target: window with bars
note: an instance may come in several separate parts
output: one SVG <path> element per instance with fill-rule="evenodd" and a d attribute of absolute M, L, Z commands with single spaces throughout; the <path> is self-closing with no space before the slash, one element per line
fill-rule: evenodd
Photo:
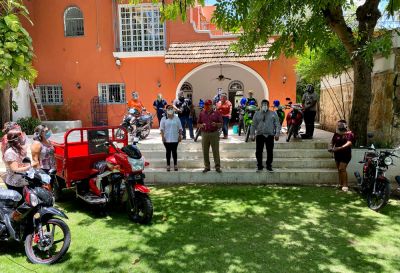
<path fill-rule="evenodd" d="M 83 15 L 80 9 L 79 8 L 74 6 L 75 7 L 69 7 L 65 10 L 64 15 L 64 28 L 65 36 L 68 37 L 83 36 L 84 34 L 84 20 Z"/>
<path fill-rule="evenodd" d="M 100 103 L 113 103 L 117 104 L 124 103 L 126 102 L 125 95 L 125 85 L 123 84 L 103 84 L 103 83 L 98 85 L 98 94 Z"/>
<path fill-rule="evenodd" d="M 63 93 L 62 86 L 60 85 L 37 85 L 36 89 L 37 89 L 40 95 L 41 103 L 44 105 L 62 105 L 63 103 Z"/>
<path fill-rule="evenodd" d="M 160 9 L 159 5 L 153 4 L 142 4 L 140 5 L 120 5 L 119 8 L 120 42 L 120 51 L 125 52 L 138 52 L 161 51 L 165 49 L 164 35 L 165 29 L 164 25 L 161 21 L 160 16 Z"/>

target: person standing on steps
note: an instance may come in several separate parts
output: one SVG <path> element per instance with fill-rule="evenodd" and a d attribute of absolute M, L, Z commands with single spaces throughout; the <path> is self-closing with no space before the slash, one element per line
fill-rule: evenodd
<path fill-rule="evenodd" d="M 314 124 L 316 115 L 318 98 L 318 94 L 314 92 L 314 88 L 310 83 L 307 87 L 302 99 L 302 102 L 304 106 L 304 120 L 306 128 L 306 133 L 300 136 L 304 139 L 311 139 L 313 138 L 314 128 Z"/>
<path fill-rule="evenodd" d="M 327 151 L 333 152 L 336 164 L 338 170 L 340 187 L 341 187 L 342 191 L 347 192 L 348 190 L 347 166 L 351 159 L 352 146 L 355 140 L 354 134 L 347 128 L 347 124 L 345 120 L 339 120 L 337 124 L 336 132 L 333 136 L 331 143 L 331 148 Z"/>
<path fill-rule="evenodd" d="M 170 164 L 171 152 L 173 157 L 174 165 L 174 170 L 178 172 L 177 159 L 177 150 L 178 144 L 182 139 L 182 126 L 180 121 L 178 117 L 174 113 L 174 109 L 172 105 L 168 105 L 166 109 L 167 114 L 161 119 L 160 126 L 160 131 L 163 143 L 166 149 L 167 171 L 170 171 Z"/>
<path fill-rule="evenodd" d="M 186 139 L 186 125 L 188 125 L 189 129 L 190 138 L 194 140 L 193 126 L 191 118 L 190 120 L 190 115 L 192 102 L 189 98 L 185 98 L 184 96 L 184 92 L 180 91 L 178 94 L 178 98 L 174 101 L 173 106 L 176 111 L 181 122 L 182 127 L 183 131 L 183 139 Z"/>
<path fill-rule="evenodd" d="M 253 139 L 253 141 L 255 137 L 256 143 L 257 172 L 263 171 L 263 154 L 264 146 L 266 146 L 267 153 L 266 168 L 269 172 L 273 172 L 272 165 L 273 160 L 273 156 L 274 140 L 278 142 L 280 133 L 281 127 L 279 119 L 275 111 L 269 111 L 269 101 L 265 99 L 261 101 L 261 110 L 256 112 L 253 118 L 253 125 L 251 128 L 253 136 L 256 135 Z"/>
<path fill-rule="evenodd" d="M 160 92 L 157 96 L 157 98 L 153 103 L 153 107 L 156 111 L 158 121 L 160 127 L 160 123 L 164 113 L 165 113 L 165 108 L 167 104 L 166 100 L 164 99 L 163 98 L 161 93 Z"/>
<path fill-rule="evenodd" d="M 202 134 L 202 146 L 204 162 L 205 169 L 204 167 L 203 173 L 210 171 L 210 167 L 209 150 L 211 145 L 213 154 L 216 171 L 219 173 L 223 172 L 221 170 L 219 148 L 219 128 L 221 128 L 223 122 L 222 117 L 219 112 L 213 109 L 213 100 L 207 100 L 204 105 L 204 110 L 200 113 L 198 121 L 198 125 L 201 130 Z"/>
<path fill-rule="evenodd" d="M 217 109 L 218 111 L 221 115 L 223 119 L 223 125 L 222 129 L 223 133 L 223 138 L 226 139 L 228 138 L 228 134 L 229 122 L 231 117 L 232 111 L 232 104 L 227 98 L 227 94 L 222 92 L 220 101 L 217 104 Z"/>

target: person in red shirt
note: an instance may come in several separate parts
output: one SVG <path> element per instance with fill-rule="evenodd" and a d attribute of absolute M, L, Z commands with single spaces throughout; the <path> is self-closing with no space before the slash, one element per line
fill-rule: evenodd
<path fill-rule="evenodd" d="M 331 143 L 331 148 L 327 151 L 333 152 L 336 164 L 338 170 L 340 186 L 343 192 L 348 192 L 347 166 L 351 159 L 351 148 L 355 140 L 354 134 L 347 128 L 347 124 L 345 120 L 338 120 L 336 132 L 333 136 Z"/>
<path fill-rule="evenodd" d="M 205 167 L 203 173 L 210 171 L 210 167 L 209 150 L 211 145 L 213 154 L 216 171 L 221 174 L 220 156 L 219 151 L 219 129 L 222 125 L 223 122 L 222 117 L 218 111 L 214 111 L 212 105 L 212 100 L 207 100 L 204 105 L 204 110 L 200 113 L 198 121 L 198 126 L 201 130 L 202 136 L 202 146 L 204 162 Z"/>
<path fill-rule="evenodd" d="M 228 135 L 229 119 L 230 121 L 232 110 L 232 106 L 231 102 L 227 99 L 227 95 L 226 93 L 222 93 L 221 95 L 221 99 L 217 104 L 217 109 L 218 111 L 221 115 L 223 119 L 223 126 L 222 128 L 224 136 L 225 137 L 222 138 L 227 139 Z"/>
<path fill-rule="evenodd" d="M 141 114 L 144 107 L 142 103 L 139 99 L 139 96 L 137 92 L 132 92 L 132 99 L 126 104 L 128 104 L 128 108 L 132 109 L 136 109 Z"/>

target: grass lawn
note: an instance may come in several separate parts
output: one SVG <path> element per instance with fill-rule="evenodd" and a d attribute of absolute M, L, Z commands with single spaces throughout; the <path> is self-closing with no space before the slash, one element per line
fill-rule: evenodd
<path fill-rule="evenodd" d="M 141 226 L 130 222 L 124 212 L 113 212 L 107 217 L 99 217 L 85 205 L 73 199 L 59 204 L 69 217 L 68 223 L 72 233 L 72 241 L 69 251 L 59 264 L 48 266 L 33 265 L 27 262 L 22 245 L 8 243 L 0 245 L 0 273 L 47 272 L 207 272 L 349 272 L 400 272 L 400 201 L 392 199 L 386 208 L 379 214 L 368 209 L 364 201 L 355 193 L 341 193 L 332 188 L 302 187 L 230 186 L 208 186 L 153 187 L 152 198 L 155 210 L 153 225 Z"/>

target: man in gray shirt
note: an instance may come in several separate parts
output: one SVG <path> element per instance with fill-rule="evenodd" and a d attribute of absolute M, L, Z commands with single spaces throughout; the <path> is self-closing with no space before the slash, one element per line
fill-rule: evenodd
<path fill-rule="evenodd" d="M 273 154 L 274 140 L 278 142 L 280 133 L 281 127 L 277 114 L 273 111 L 269 111 L 269 101 L 265 99 L 261 101 L 261 110 L 256 112 L 253 118 L 253 123 L 251 129 L 252 136 L 256 135 L 255 139 L 256 142 L 257 173 L 263 170 L 263 154 L 264 144 L 266 147 L 267 153 L 266 168 L 269 172 L 273 172 L 272 166 L 273 158 Z"/>
<path fill-rule="evenodd" d="M 317 108 L 318 94 L 314 92 L 314 88 L 310 83 L 307 87 L 306 91 L 303 96 L 302 101 L 302 102 L 304 106 L 304 120 L 306 128 L 306 133 L 301 135 L 304 140 L 305 139 L 312 139 L 313 137 L 314 129 L 314 125 Z"/>

